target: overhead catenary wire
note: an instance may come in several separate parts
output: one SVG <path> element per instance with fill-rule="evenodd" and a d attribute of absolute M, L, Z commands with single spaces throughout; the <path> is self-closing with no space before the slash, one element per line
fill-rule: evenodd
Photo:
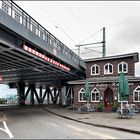
<path fill-rule="evenodd" d="M 93 38 L 94 35 L 95 34 L 95 35 L 99 32 L 103 30 L 101 29 L 98 31 L 97 32 L 97 33 L 96 33 L 93 34 L 89 33 L 88 29 L 87 28 L 83 23 L 83 21 L 82 23 L 79 19 L 70 8 L 70 7 L 65 4 L 65 2 L 62 2 L 66 10 L 80 23 L 79 25 L 81 26 L 82 24 L 82 29 L 86 29 L 85 30 L 87 34 L 88 32 L 89 36 L 89 37 L 83 40 L 78 43 L 79 44 L 86 41 L 92 37 L 92 39 L 96 40 L 97 42 L 96 36 L 95 38 L 94 36 Z M 84 27 L 85 28 L 83 28 L 83 27 Z"/>
<path fill-rule="evenodd" d="M 74 13 L 69 6 L 66 5 L 64 1 L 62 3 L 64 7 L 71 15 L 75 20 L 76 18 L 76 21 L 80 24 L 78 25 L 82 26 L 82 30 L 83 28 L 86 32 L 87 33 L 90 35 L 89 31 L 86 26 L 87 25 L 83 24 L 84 23 L 79 20 L 79 19 Z"/>
<path fill-rule="evenodd" d="M 54 19 L 53 17 L 52 19 L 52 17 L 46 9 L 41 5 L 40 6 L 42 11 L 44 11 L 44 13 L 48 15 L 48 16 L 51 20 L 53 23 L 55 28 L 59 30 L 67 36 L 67 38 L 69 38 L 75 45 L 77 43 L 69 34 L 65 32 L 63 28 L 59 25 L 58 24 Z M 65 24 L 65 26 L 66 26 L 66 25 Z"/>
<path fill-rule="evenodd" d="M 101 29 L 99 30 L 88 37 L 78 43 L 79 44 L 80 44 L 86 41 L 92 37 L 94 36 L 101 31 L 103 30 Z"/>
<path fill-rule="evenodd" d="M 101 51 L 91 50 L 89 51 L 87 51 L 80 54 L 85 54 L 93 52 L 101 53 L 102 55 L 102 52 Z"/>

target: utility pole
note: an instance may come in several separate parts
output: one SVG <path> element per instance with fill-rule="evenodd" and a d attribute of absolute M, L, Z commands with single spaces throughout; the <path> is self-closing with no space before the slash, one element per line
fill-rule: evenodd
<path fill-rule="evenodd" d="M 106 47 L 105 34 L 105 27 L 103 27 L 103 49 L 102 54 L 103 52 L 102 56 L 105 57 L 106 55 Z"/>
<path fill-rule="evenodd" d="M 82 46 L 78 45 L 77 44 L 78 50 L 78 55 L 80 58 L 80 47 Z"/>
<path fill-rule="evenodd" d="M 98 52 L 101 53 L 102 53 L 102 57 L 105 57 L 106 55 L 106 47 L 105 34 L 105 27 L 103 27 L 103 41 L 102 42 L 98 42 L 85 44 L 75 45 L 75 47 L 78 47 L 78 55 L 80 58 L 80 47 L 85 46 L 98 44 L 102 44 L 102 52 Z M 96 52 L 97 52 L 99 51 L 94 51 Z M 95 50 L 91 50 L 93 51 Z"/>

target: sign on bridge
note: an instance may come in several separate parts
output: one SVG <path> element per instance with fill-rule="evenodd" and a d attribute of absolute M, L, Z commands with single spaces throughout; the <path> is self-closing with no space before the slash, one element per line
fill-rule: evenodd
<path fill-rule="evenodd" d="M 0 82 L 2 82 L 3 78 L 2 79 L 2 75 L 0 75 Z"/>

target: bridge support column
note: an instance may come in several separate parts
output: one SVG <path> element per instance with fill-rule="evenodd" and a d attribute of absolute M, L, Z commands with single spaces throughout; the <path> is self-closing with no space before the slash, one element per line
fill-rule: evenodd
<path fill-rule="evenodd" d="M 59 99 L 59 105 L 62 105 L 62 93 L 61 95 L 62 91 L 61 93 L 61 88 L 58 89 Z"/>
<path fill-rule="evenodd" d="M 49 93 L 51 97 L 51 101 L 53 102 L 54 101 L 54 97 L 52 93 L 53 90 L 49 90 Z M 49 87 L 49 89 L 50 89 L 50 88 Z"/>
<path fill-rule="evenodd" d="M 25 94 L 24 96 L 25 90 L 25 83 L 24 82 L 20 82 L 18 83 L 17 84 L 17 92 L 19 97 L 18 101 L 20 106 L 21 105 L 25 105 Z"/>
<path fill-rule="evenodd" d="M 56 92 L 56 88 L 54 88 L 54 94 L 53 103 L 56 104 L 57 102 L 57 97 Z"/>
<path fill-rule="evenodd" d="M 42 86 L 40 86 L 40 90 L 39 97 L 40 95 L 39 104 L 43 104 L 43 100 L 42 93 Z"/>
<path fill-rule="evenodd" d="M 30 95 L 30 104 L 33 105 L 34 105 L 34 94 L 35 84 L 30 84 L 32 85 L 29 85 L 31 90 Z"/>
<path fill-rule="evenodd" d="M 50 90 L 48 86 L 46 90 L 47 90 L 47 103 L 50 104 Z"/>

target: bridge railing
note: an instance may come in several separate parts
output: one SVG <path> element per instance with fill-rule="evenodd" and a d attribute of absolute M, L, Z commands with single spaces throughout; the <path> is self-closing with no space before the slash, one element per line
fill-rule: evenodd
<path fill-rule="evenodd" d="M 81 67 L 85 68 L 85 64 L 83 60 L 76 54 L 60 41 L 48 31 L 34 19 L 21 8 L 15 3 L 12 1 L 8 1 L 0 0 L 0 9 L 1 9 L 26 28 L 33 32 L 35 34 L 43 40 L 47 42 L 50 45 L 56 49 L 56 50 L 61 52 L 62 54 L 68 56 L 66 57 L 72 60 L 76 63 L 80 65 Z"/>

